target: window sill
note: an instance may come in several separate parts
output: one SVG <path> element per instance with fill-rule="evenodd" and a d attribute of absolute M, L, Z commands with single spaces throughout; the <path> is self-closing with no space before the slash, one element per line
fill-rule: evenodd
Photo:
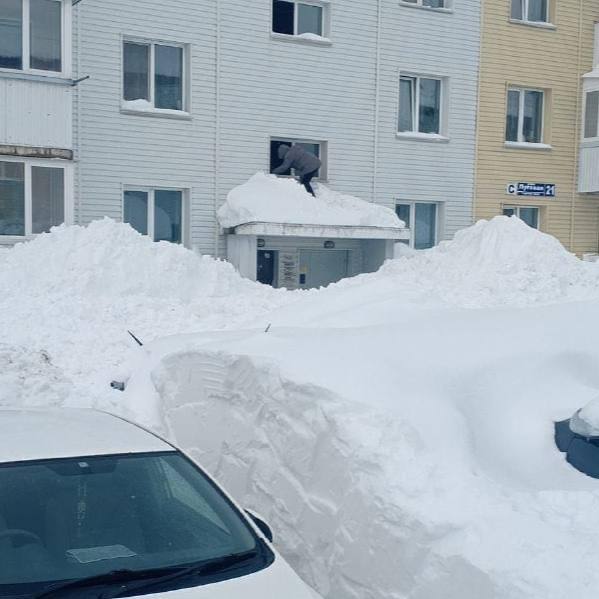
<path fill-rule="evenodd" d="M 282 41 L 321 46 L 332 46 L 333 44 L 332 40 L 328 38 L 310 34 L 294 35 L 284 34 L 273 32 L 271 32 L 271 39 Z"/>
<path fill-rule="evenodd" d="M 557 28 L 554 24 L 550 23 L 530 21 L 521 20 L 510 18 L 509 22 L 513 24 L 542 29 L 555 31 Z"/>
<path fill-rule="evenodd" d="M 126 104 L 122 104 L 120 110 L 121 114 L 140 116 L 158 118 L 165 118 L 169 119 L 191 121 L 193 116 L 189 112 L 172 110 L 151 108 L 152 109 L 141 109 L 127 106 Z"/>
<path fill-rule="evenodd" d="M 18 243 L 26 242 L 35 239 L 36 235 L 25 235 L 21 236 L 13 235 L 0 235 L 0 247 L 5 246 L 14 245 Z"/>
<path fill-rule="evenodd" d="M 29 81 L 39 82 L 57 85 L 71 86 L 75 85 L 73 79 L 69 78 L 57 73 L 46 74 L 38 71 L 34 72 L 28 72 L 20 70 L 4 69 L 0 69 L 0 79 L 7 79 Z"/>
<path fill-rule="evenodd" d="M 553 149 L 551 145 L 542 143 L 516 142 L 506 141 L 504 144 L 505 148 L 510 149 L 535 150 L 538 151 L 550 151 Z"/>
<path fill-rule="evenodd" d="M 453 8 L 440 8 L 424 6 L 407 2 L 404 2 L 400 0 L 399 5 L 405 7 L 419 9 L 424 10 L 428 12 L 442 13 L 449 14 L 453 14 L 454 12 Z"/>
<path fill-rule="evenodd" d="M 411 132 L 396 132 L 396 138 L 401 139 L 426 142 L 433 143 L 449 143 L 450 138 L 442 135 L 436 134 L 417 133 Z"/>

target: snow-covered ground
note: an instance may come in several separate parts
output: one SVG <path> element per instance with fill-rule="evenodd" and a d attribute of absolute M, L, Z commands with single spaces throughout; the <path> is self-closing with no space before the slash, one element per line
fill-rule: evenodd
<path fill-rule="evenodd" d="M 321 291 L 283 292 L 241 280 L 229 265 L 165 244 L 153 244 L 125 226 L 103 220 L 86 228 L 63 228 L 0 255 L 0 331 L 0 404 L 42 404 L 97 405 L 128 415 L 170 436 L 203 462 L 238 498 L 267 517 L 275 529 L 279 547 L 304 578 L 330 599 L 553 599 L 571 597 L 592 599 L 598 587 L 599 482 L 571 470 L 553 444 L 553 421 L 566 418 L 599 394 L 599 265 L 580 262 L 553 239 L 526 227 L 521 221 L 499 217 L 470 228 L 435 250 L 404 254 L 375 273 L 344 281 Z M 110 379 L 129 377 L 126 393 L 109 390 Z M 128 328 L 148 343 L 140 350 L 127 335 Z"/>

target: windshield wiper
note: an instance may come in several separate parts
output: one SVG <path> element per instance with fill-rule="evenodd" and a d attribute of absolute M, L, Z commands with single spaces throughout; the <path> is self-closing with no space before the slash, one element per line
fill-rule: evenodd
<path fill-rule="evenodd" d="M 136 580 L 149 578 L 154 579 L 165 576 L 171 575 L 187 569 L 187 567 L 176 566 L 172 567 L 142 570 L 121 569 L 79 579 L 71 580 L 65 582 L 52 585 L 48 587 L 36 594 L 32 595 L 32 599 L 37 599 L 49 597 L 62 591 L 106 584 L 111 585 Z"/>
<path fill-rule="evenodd" d="M 232 554 L 206 561 L 200 562 L 188 567 L 181 568 L 177 571 L 149 580 L 133 583 L 116 589 L 113 593 L 109 592 L 102 594 L 102 599 L 112 599 L 120 597 L 131 592 L 149 588 L 190 576 L 202 576 L 220 573 L 257 557 L 260 553 L 257 548 L 243 553 Z"/>
<path fill-rule="evenodd" d="M 107 591 L 101 594 L 102 599 L 116 598 L 125 593 L 135 590 L 153 586 L 177 579 L 192 575 L 196 576 L 217 573 L 256 557 L 258 553 L 257 548 L 247 552 L 228 555 L 188 566 L 177 566 L 154 569 L 142 570 L 123 569 L 57 584 L 51 586 L 32 596 L 32 599 L 51 597 L 58 593 L 87 587 L 103 585 L 119 585 L 113 592 Z"/>

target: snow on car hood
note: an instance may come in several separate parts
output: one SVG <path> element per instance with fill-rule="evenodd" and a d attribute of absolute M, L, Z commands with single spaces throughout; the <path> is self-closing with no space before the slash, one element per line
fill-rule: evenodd
<path fill-rule="evenodd" d="M 575 413 L 570 420 L 570 429 L 577 434 L 586 437 L 599 437 L 599 396 L 591 401 L 584 407 Z"/>

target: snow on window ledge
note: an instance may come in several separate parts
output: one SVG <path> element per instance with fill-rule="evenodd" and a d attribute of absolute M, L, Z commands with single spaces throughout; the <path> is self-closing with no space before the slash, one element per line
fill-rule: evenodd
<path fill-rule="evenodd" d="M 276 40 L 294 42 L 311 44 L 325 46 L 331 46 L 334 42 L 329 38 L 310 33 L 306 33 L 298 35 L 293 35 L 271 32 L 271 38 Z"/>
<path fill-rule="evenodd" d="M 170 118 L 184 120 L 191 120 L 191 115 L 189 112 L 176 110 L 162 109 L 155 108 L 148 100 L 138 99 L 139 100 L 125 101 L 121 101 L 121 112 L 125 114 L 132 114 L 144 116 Z"/>
<path fill-rule="evenodd" d="M 505 147 L 509 149 L 514 149 L 537 150 L 543 150 L 545 151 L 553 149 L 551 145 L 542 143 L 521 142 L 505 141 Z"/>
<path fill-rule="evenodd" d="M 454 13 L 454 9 L 450 6 L 446 7 L 431 7 L 413 3 L 411 2 L 407 2 L 400 0 L 399 2 L 400 6 L 419 9 L 424 10 L 429 12 L 446 13 Z"/>
<path fill-rule="evenodd" d="M 405 139 L 409 140 L 430 142 L 439 143 L 448 143 L 450 140 L 450 138 L 446 136 L 438 134 L 434 134 L 415 132 L 397 132 L 395 136 L 399 139 Z"/>
<path fill-rule="evenodd" d="M 553 24 L 548 22 L 534 21 L 523 20 L 511 18 L 509 20 L 510 23 L 518 25 L 522 25 L 530 27 L 534 27 L 542 29 L 552 30 L 556 30 L 558 28 Z"/>

